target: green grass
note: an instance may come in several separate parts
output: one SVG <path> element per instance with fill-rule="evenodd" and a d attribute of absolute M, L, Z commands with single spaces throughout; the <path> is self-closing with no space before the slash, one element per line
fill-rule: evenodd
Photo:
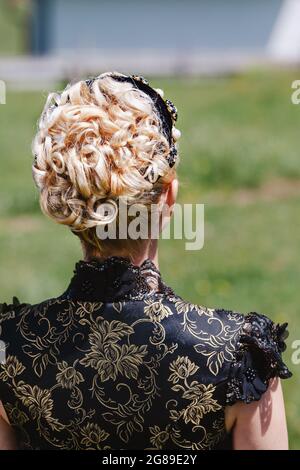
<path fill-rule="evenodd" d="M 291 448 L 300 450 L 300 417 L 299 366 L 291 364 L 291 342 L 300 337 L 299 287 L 300 269 L 300 223 L 300 191 L 288 191 L 300 177 L 300 169 L 298 152 L 299 142 L 300 107 L 292 105 L 290 99 L 292 81 L 300 76 L 295 72 L 254 71 L 245 75 L 219 79 L 163 79 L 150 82 L 165 90 L 165 96 L 173 99 L 179 109 L 178 127 L 183 133 L 180 143 L 181 163 L 179 174 L 181 185 L 179 198 L 181 202 L 205 202 L 205 246 L 200 252 L 184 251 L 184 241 L 162 241 L 160 246 L 161 270 L 165 279 L 182 296 L 196 303 L 248 312 L 253 310 L 267 314 L 279 323 L 288 319 L 290 334 L 285 358 L 295 377 L 284 383 Z M 24 301 L 34 302 L 60 294 L 66 287 L 76 261 L 81 255 L 78 241 L 63 227 L 57 226 L 40 215 L 36 193 L 32 185 L 30 145 L 38 116 L 45 98 L 46 93 L 8 93 L 6 106 L 0 106 L 0 281 L 0 301 L 9 301 L 14 294 Z M 284 181 L 287 189 L 284 195 L 264 189 L 272 180 L 274 187 Z M 248 204 L 241 204 L 238 196 L 245 189 L 249 190 Z"/>
<path fill-rule="evenodd" d="M 184 180 L 196 187 L 226 186 L 232 188 L 243 186 L 257 186 L 266 179 L 278 175 L 297 178 L 300 176 L 300 166 L 298 160 L 298 126 L 300 118 L 300 106 L 291 106 L 291 81 L 298 77 L 296 73 L 278 73 L 274 76 L 270 73 L 254 71 L 248 75 L 208 80 L 193 79 L 188 82 L 165 82 L 165 95 L 175 98 L 180 111 L 178 125 L 183 133 L 181 144 L 183 164 L 181 174 Z M 163 86 L 164 82 L 160 80 L 159 85 Z"/>

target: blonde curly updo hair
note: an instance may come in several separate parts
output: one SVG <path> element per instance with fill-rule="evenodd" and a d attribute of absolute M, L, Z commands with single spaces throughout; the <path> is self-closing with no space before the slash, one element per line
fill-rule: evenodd
<path fill-rule="evenodd" d="M 167 184 L 175 177 L 176 165 L 170 167 L 167 158 L 170 153 L 170 142 L 164 131 L 161 119 L 154 102 L 149 95 L 135 86 L 134 82 L 116 80 L 113 76 L 125 76 L 116 72 L 103 74 L 92 80 L 82 81 L 69 85 L 60 93 L 50 93 L 38 124 L 38 131 L 33 142 L 34 163 L 33 168 L 33 176 L 40 193 L 40 202 L 43 212 L 57 222 L 66 225 L 81 238 L 90 249 L 96 249 L 104 255 L 113 250 L 124 253 L 130 251 L 138 240 L 99 240 L 96 233 L 97 226 L 111 223 L 116 217 L 118 212 L 117 205 L 119 198 L 125 197 L 129 206 L 137 202 L 149 206 L 157 203 Z M 173 125 L 172 136 L 174 142 L 179 138 L 180 133 Z M 110 212 L 99 210 L 99 206 L 110 203 Z M 159 95 L 163 95 L 162 90 L 155 90 Z"/>

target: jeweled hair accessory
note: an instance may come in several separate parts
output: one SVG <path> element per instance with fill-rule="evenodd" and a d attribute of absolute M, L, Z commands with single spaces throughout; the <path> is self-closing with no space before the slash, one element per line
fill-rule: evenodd
<path fill-rule="evenodd" d="M 91 87 L 92 83 L 97 79 L 107 75 L 120 82 L 128 82 L 134 84 L 136 88 L 146 93 L 152 100 L 160 118 L 163 131 L 170 145 L 170 151 L 166 159 L 171 169 L 174 166 L 176 162 L 178 154 L 175 144 L 173 130 L 178 117 L 177 109 L 170 99 L 164 100 L 162 96 L 154 89 L 150 86 L 148 80 L 141 76 L 137 75 L 129 75 L 131 76 L 113 73 L 107 73 L 109 74 L 104 74 L 97 77 L 86 80 L 87 85 Z M 151 164 L 145 171 L 145 176 L 151 183 L 155 183 L 159 177 Z"/>

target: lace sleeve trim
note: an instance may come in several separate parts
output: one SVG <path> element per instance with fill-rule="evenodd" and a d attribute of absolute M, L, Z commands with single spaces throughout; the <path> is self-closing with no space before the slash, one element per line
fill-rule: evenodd
<path fill-rule="evenodd" d="M 284 379 L 291 377 L 292 375 L 282 359 L 282 352 L 286 349 L 285 340 L 288 336 L 287 323 L 274 325 L 276 324 L 266 316 L 251 312 L 246 316 L 237 345 L 237 349 L 234 360 L 231 365 L 230 373 L 227 390 L 226 400 L 227 404 L 233 404 L 237 401 L 242 401 L 248 403 L 260 399 L 263 393 L 267 390 L 269 381 L 272 377 L 278 377 Z"/>

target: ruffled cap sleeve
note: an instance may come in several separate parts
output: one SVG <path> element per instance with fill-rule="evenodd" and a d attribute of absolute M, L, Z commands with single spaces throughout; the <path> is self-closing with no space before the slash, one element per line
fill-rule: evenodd
<path fill-rule="evenodd" d="M 285 340 L 288 336 L 287 323 L 274 325 L 274 322 L 267 317 L 258 313 L 250 312 L 245 318 L 237 344 L 237 349 L 234 360 L 231 365 L 227 390 L 226 400 L 227 404 L 231 405 L 238 401 L 242 401 L 248 403 L 260 399 L 263 393 L 267 390 L 270 379 L 276 377 L 283 379 L 291 377 L 291 373 L 285 364 L 282 359 L 282 352 L 286 349 Z"/>

